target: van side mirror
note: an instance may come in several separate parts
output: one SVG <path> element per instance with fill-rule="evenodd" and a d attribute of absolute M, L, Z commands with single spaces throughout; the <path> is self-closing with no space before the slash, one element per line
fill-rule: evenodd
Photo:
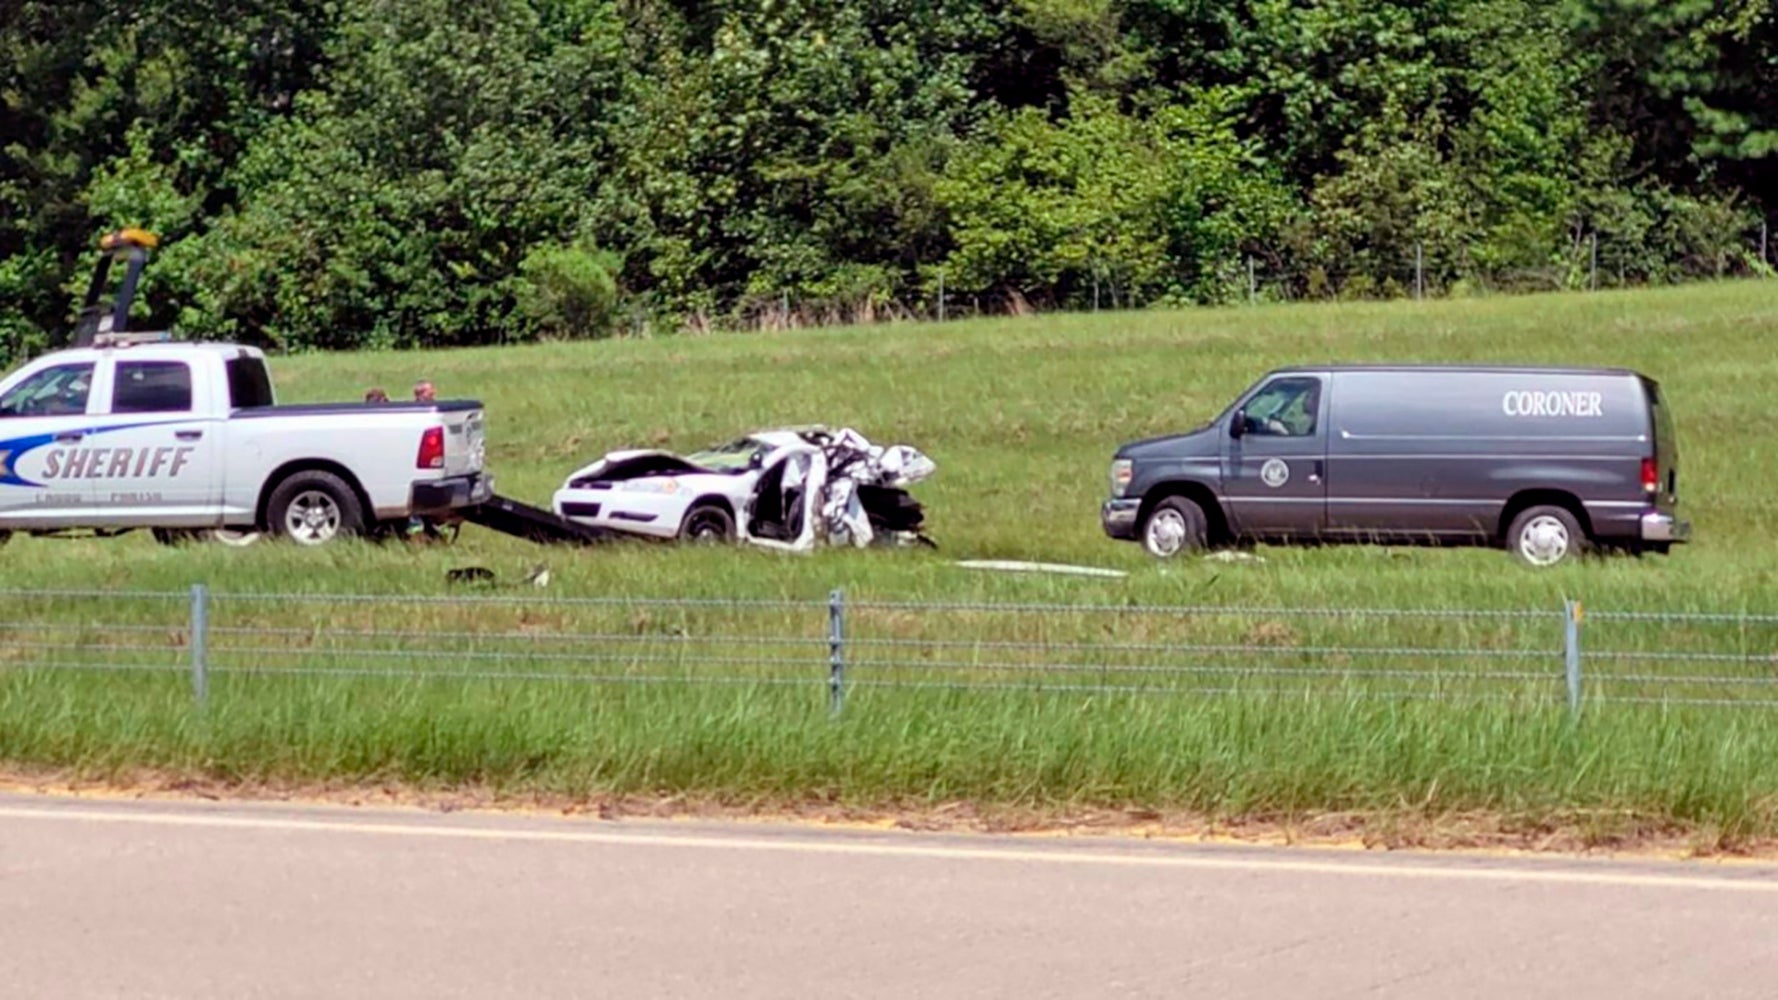
<path fill-rule="evenodd" d="M 1234 439 L 1239 439 L 1245 434 L 1246 417 L 1244 409 L 1237 409 L 1232 417 L 1229 428 L 1229 436 Z"/>

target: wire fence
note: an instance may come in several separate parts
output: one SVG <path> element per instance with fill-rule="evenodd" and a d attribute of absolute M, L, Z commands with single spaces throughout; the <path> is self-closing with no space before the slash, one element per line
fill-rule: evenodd
<path fill-rule="evenodd" d="M 1637 704 L 1778 708 L 1778 614 L 1586 612 L 1579 603 L 1529 610 L 1180 606 L 849 601 L 839 590 L 817 601 L 638 598 L 447 597 L 414 595 L 214 593 L 201 584 L 185 592 L 0 591 L 0 673 L 70 672 L 184 675 L 198 701 L 210 699 L 213 682 L 287 677 L 579 684 L 789 686 L 822 691 L 836 714 L 855 691 L 922 690 L 1196 697 L 1229 695 L 1502 701 L 1582 707 Z"/>
<path fill-rule="evenodd" d="M 1484 266 L 1473 260 L 1465 247 L 1417 241 L 1344 254 L 1323 263 L 1305 263 L 1300 254 L 1260 251 L 1238 255 L 1179 278 L 1175 285 L 1197 289 L 1189 303 L 1210 304 L 1452 298 L 1562 291 L 1603 291 L 1729 278 L 1770 278 L 1778 275 L 1778 242 L 1766 221 L 1736 234 L 1714 250 L 1650 256 L 1642 243 L 1595 231 L 1577 233 L 1564 249 L 1536 265 Z M 1101 311 L 1188 304 L 1188 300 L 1158 289 L 1169 284 L 1152 274 L 1140 281 L 1130 263 L 1093 258 L 1077 273 L 1043 292 L 959 286 L 946 267 L 935 265 L 921 285 L 895 293 L 863 291 L 848 295 L 816 295 L 790 290 L 745 295 L 722 309 L 695 312 L 684 319 L 688 333 L 735 328 L 763 331 L 902 321 L 927 322 L 1063 311 Z M 646 310 L 638 310 L 623 324 L 632 333 L 642 333 L 651 322 Z"/>

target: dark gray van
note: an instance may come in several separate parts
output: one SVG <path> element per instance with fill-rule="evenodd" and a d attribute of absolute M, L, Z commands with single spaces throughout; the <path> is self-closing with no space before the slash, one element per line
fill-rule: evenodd
<path fill-rule="evenodd" d="M 1661 552 L 1689 537 L 1689 523 L 1676 519 L 1678 450 L 1671 418 L 1656 382 L 1633 371 L 1616 369 L 1426 366 L 1334 366 L 1279 369 L 1259 380 L 1209 424 L 1191 432 L 1127 444 L 1117 451 L 1111 470 L 1111 499 L 1102 506 L 1102 527 L 1113 538 L 1139 541 L 1149 553 L 1163 559 L 1210 544 L 1236 541 L 1461 543 L 1503 545 L 1532 566 L 1551 566 L 1595 546 Z"/>

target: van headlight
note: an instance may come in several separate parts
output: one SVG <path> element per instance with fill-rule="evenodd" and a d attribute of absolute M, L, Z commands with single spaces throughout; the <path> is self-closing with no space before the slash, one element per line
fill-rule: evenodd
<path fill-rule="evenodd" d="M 1110 485 L 1111 493 L 1114 498 L 1122 498 L 1130 484 L 1133 474 L 1133 461 L 1128 459 L 1118 459 L 1111 462 L 1110 473 Z"/>

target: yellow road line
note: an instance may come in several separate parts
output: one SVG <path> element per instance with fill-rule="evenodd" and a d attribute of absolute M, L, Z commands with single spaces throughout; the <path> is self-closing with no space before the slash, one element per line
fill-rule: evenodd
<path fill-rule="evenodd" d="M 507 828 L 461 825 L 234 816 L 197 812 L 178 813 L 82 808 L 0 807 L 0 819 L 32 820 L 301 833 L 332 833 L 495 842 L 604 845 L 652 848 L 841 855 L 949 861 L 985 861 L 1086 866 L 1149 868 L 1482 882 L 1562 884 L 1622 888 L 1778 893 L 1778 876 L 1729 878 L 1605 870 L 1583 871 L 1525 866 L 1432 865 L 1421 862 L 1332 862 L 1300 857 L 1300 849 L 1285 849 L 1272 856 L 1216 856 L 1201 854 L 983 847 L 813 838 L 805 834 L 774 838 L 665 832 Z"/>

